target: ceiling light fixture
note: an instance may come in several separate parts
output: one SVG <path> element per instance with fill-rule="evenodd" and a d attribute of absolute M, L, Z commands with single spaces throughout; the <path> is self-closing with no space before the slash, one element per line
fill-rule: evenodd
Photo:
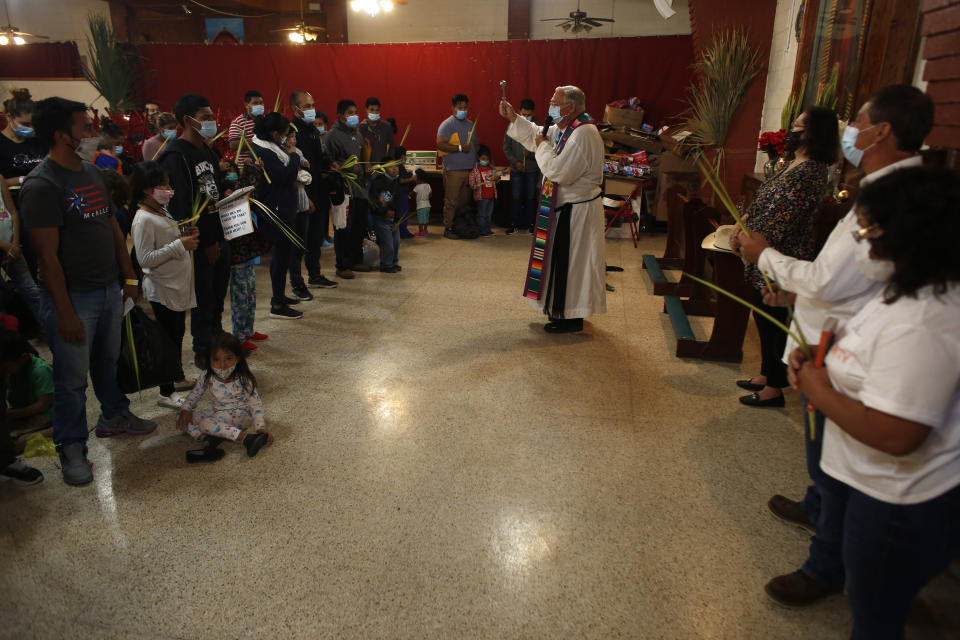
<path fill-rule="evenodd" d="M 351 0 L 350 6 L 353 11 L 366 13 L 371 16 L 375 16 L 382 12 L 389 12 L 394 9 L 394 0 Z"/>

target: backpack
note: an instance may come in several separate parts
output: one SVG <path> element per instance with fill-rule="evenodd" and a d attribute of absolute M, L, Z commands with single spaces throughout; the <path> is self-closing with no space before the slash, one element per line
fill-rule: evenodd
<path fill-rule="evenodd" d="M 461 239 L 474 239 L 480 236 L 479 230 L 476 224 L 476 214 L 472 206 L 468 204 L 460 206 L 456 209 L 454 219 L 451 228 L 454 234 Z"/>

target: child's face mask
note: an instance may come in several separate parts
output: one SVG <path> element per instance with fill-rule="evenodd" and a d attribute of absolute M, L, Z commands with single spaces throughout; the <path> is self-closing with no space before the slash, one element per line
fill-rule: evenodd
<path fill-rule="evenodd" d="M 225 380 L 229 378 L 232 374 L 236 367 L 236 363 L 226 368 L 219 368 L 211 366 L 211 369 L 218 378 Z"/>

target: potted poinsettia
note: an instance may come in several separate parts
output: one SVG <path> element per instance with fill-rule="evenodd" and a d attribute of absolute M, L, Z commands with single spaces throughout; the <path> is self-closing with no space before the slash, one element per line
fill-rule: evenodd
<path fill-rule="evenodd" d="M 775 173 L 777 164 L 780 160 L 785 150 L 785 143 L 786 135 L 785 130 L 781 129 L 776 131 L 763 132 L 758 139 L 758 149 L 767 154 L 768 160 L 764 165 L 764 175 L 768 180 Z"/>

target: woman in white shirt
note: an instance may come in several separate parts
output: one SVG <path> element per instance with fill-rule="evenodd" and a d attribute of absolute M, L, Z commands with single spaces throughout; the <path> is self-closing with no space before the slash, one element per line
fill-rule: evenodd
<path fill-rule="evenodd" d="M 844 503 L 843 561 L 854 620 L 852 639 L 902 639 L 907 612 L 916 593 L 960 554 L 960 254 L 955 247 L 960 235 L 960 180 L 946 168 L 918 167 L 896 171 L 863 188 L 858 200 L 858 264 L 867 275 L 887 282 L 886 287 L 846 324 L 826 358 L 825 368 L 817 369 L 796 350 L 790 358 L 790 379 L 827 417 L 821 468 L 846 490 L 836 498 Z"/>
<path fill-rule="evenodd" d="M 176 346 L 179 362 L 182 352 L 186 311 L 196 306 L 192 262 L 189 253 L 197 248 L 199 231 L 193 225 L 182 229 L 165 208 L 174 194 L 169 183 L 169 177 L 159 163 L 147 160 L 136 165 L 131 180 L 131 192 L 138 208 L 132 222 L 131 233 L 134 242 L 137 259 L 143 271 L 143 295 L 150 302 L 156 319 Z M 160 385 L 158 405 L 179 410 L 186 396 L 175 393 L 176 380 Z M 177 381 L 184 381 L 181 363 Z"/>

